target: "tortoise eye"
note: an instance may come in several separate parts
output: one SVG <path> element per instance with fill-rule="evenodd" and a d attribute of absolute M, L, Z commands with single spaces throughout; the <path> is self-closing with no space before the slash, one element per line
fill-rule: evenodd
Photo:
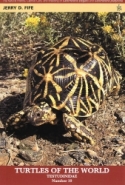
<path fill-rule="evenodd" d="M 100 47 L 97 45 L 93 45 L 91 48 L 91 52 L 97 52 L 98 51 Z"/>
<path fill-rule="evenodd" d="M 36 116 L 39 117 L 40 117 L 40 113 L 37 113 Z"/>

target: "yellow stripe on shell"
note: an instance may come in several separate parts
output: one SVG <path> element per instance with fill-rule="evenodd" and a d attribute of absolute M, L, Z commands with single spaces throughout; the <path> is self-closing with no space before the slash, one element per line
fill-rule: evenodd
<path fill-rule="evenodd" d="M 52 103 L 53 108 L 56 108 L 56 102 L 53 96 L 51 95 L 49 95 L 49 97 Z"/>
<path fill-rule="evenodd" d="M 70 106 L 71 104 L 71 109 L 73 113 L 74 116 L 75 114 L 75 112 L 73 102 L 71 98 L 69 98 Z"/>

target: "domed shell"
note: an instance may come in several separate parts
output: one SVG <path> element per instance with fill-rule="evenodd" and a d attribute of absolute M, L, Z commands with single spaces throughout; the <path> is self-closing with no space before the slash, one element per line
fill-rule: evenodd
<path fill-rule="evenodd" d="M 112 91 L 114 84 L 114 77 L 115 71 L 112 67 L 108 58 L 107 54 L 103 48 L 96 44 L 94 44 L 81 38 L 65 37 L 57 43 L 45 51 L 44 54 L 40 53 L 38 55 L 35 63 L 30 67 L 29 74 L 27 84 L 27 90 L 24 103 L 24 107 L 28 105 L 36 104 L 44 100 L 48 102 L 53 109 L 61 110 L 62 112 L 66 112 L 74 116 L 79 117 L 88 117 L 93 113 L 98 110 L 100 105 L 108 94 Z"/>

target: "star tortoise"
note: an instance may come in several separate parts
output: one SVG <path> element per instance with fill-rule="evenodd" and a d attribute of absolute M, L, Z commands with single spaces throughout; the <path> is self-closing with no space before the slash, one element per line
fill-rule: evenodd
<path fill-rule="evenodd" d="M 7 126 L 12 126 L 19 128 L 26 122 L 30 123 L 35 126 L 41 125 L 45 123 L 57 124 L 58 120 L 59 110 L 62 114 L 63 122 L 66 129 L 74 136 L 79 140 L 86 140 L 93 144 L 94 144 L 93 134 L 91 130 L 84 126 L 84 125 L 79 118 L 92 116 L 90 115 L 97 111 L 102 103 L 109 94 L 113 93 L 117 94 L 120 88 L 120 82 L 122 78 L 120 74 L 113 68 L 107 54 L 103 48 L 96 44 L 90 42 L 81 38 L 67 36 L 54 45 L 43 52 L 41 51 L 37 56 L 37 58 L 32 65 L 29 71 L 27 82 L 27 86 L 24 103 L 24 107 L 21 111 L 16 113 L 10 117 L 7 121 Z"/>

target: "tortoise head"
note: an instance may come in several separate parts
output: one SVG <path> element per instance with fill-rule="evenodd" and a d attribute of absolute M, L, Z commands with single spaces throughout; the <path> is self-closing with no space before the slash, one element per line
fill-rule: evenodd
<path fill-rule="evenodd" d="M 27 115 L 28 123 L 29 121 L 32 125 L 37 126 L 44 125 L 42 124 L 47 123 L 56 124 L 55 119 L 56 121 L 56 115 L 57 114 L 53 113 L 52 109 L 49 105 L 49 104 L 45 102 L 41 102 L 41 103 L 37 105 L 33 105 L 31 106 L 29 111 L 28 111 Z"/>

